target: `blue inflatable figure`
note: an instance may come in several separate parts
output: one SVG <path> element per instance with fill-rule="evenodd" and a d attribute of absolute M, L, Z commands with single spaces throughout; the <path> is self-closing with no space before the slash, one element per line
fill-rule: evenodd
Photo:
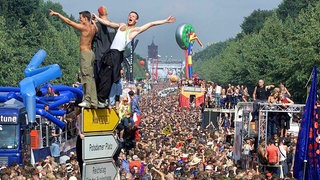
<path fill-rule="evenodd" d="M 24 71 L 25 78 L 19 83 L 20 90 L 23 100 L 24 105 L 25 105 L 28 116 L 28 121 L 32 123 L 33 122 L 35 122 L 36 118 L 36 87 L 44 83 L 62 76 L 62 74 L 60 68 L 58 64 L 55 64 L 40 68 L 39 67 L 42 62 L 45 58 L 47 54 L 45 50 L 41 49 L 33 56 L 29 64 Z M 60 126 L 65 126 L 62 124 L 60 124 Z M 40 113 L 40 111 L 37 112 Z"/>

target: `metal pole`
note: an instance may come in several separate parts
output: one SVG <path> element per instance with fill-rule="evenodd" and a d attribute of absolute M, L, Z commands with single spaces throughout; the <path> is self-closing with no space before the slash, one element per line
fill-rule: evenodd
<path fill-rule="evenodd" d="M 68 137 L 68 128 L 69 127 L 65 128 L 65 143 L 67 143 Z"/>
<path fill-rule="evenodd" d="M 150 74 L 151 76 L 151 80 L 153 80 L 153 58 L 150 59 L 151 69 L 150 73 L 152 74 Z"/>
<path fill-rule="evenodd" d="M 40 124 L 39 122 L 40 126 L 40 147 L 43 148 L 43 131 L 42 124 L 43 126 L 42 121 L 42 117 L 38 118 L 40 119 Z"/>
<path fill-rule="evenodd" d="M 62 129 L 59 129 L 59 142 L 62 143 L 62 133 L 63 133 Z"/>
<path fill-rule="evenodd" d="M 158 67 L 159 55 L 156 60 L 156 80 L 158 80 Z"/>
<path fill-rule="evenodd" d="M 50 125 L 46 125 L 46 147 L 49 147 L 49 129 L 48 126 Z"/>
<path fill-rule="evenodd" d="M 307 160 L 304 160 L 304 165 L 303 176 L 303 180 L 305 180 L 306 172 Z"/>
<path fill-rule="evenodd" d="M 265 138 L 264 136 L 266 142 L 267 142 L 268 134 L 267 135 L 268 131 L 268 117 L 269 119 L 268 115 L 268 111 L 266 111 L 265 114 L 265 127 L 264 134 Z M 269 135 L 272 136 L 272 135 L 273 134 Z"/>
<path fill-rule="evenodd" d="M 128 80 L 131 82 L 133 82 L 133 64 L 132 66 L 133 62 L 133 47 L 131 47 L 130 59 L 129 72 L 130 72 L 129 75 L 130 79 Z"/>

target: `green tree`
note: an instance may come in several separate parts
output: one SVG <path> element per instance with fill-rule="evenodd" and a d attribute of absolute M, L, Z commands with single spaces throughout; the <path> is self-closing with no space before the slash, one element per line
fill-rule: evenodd
<path fill-rule="evenodd" d="M 271 10 L 263 10 L 257 9 L 259 10 L 255 10 L 247 17 L 245 17 L 243 23 L 240 25 L 242 29 L 242 32 L 246 34 L 259 33 L 259 32 L 263 27 L 264 23 L 268 17 L 270 17 L 273 13 L 273 11 Z"/>
<path fill-rule="evenodd" d="M 23 26 L 27 24 L 28 19 L 37 11 L 38 11 L 39 7 L 40 0 L 0 0 L 0 14 L 3 15 L 9 20 L 10 24 L 7 25 L 9 25 L 18 21 L 20 21 Z"/>
<path fill-rule="evenodd" d="M 224 41 L 226 42 L 220 42 L 214 43 L 207 47 L 199 53 L 195 53 L 194 57 L 193 55 L 193 60 L 196 61 L 205 61 L 209 58 L 210 58 L 214 57 L 220 54 L 226 47 L 228 41 Z M 233 40 L 228 40 L 231 41 Z"/>
<path fill-rule="evenodd" d="M 299 13 L 303 10 L 304 10 L 310 5 L 316 4 L 319 0 L 285 0 L 278 6 L 277 13 L 278 15 L 281 20 L 286 20 L 287 17 L 291 17 L 294 18 L 298 17 Z"/>

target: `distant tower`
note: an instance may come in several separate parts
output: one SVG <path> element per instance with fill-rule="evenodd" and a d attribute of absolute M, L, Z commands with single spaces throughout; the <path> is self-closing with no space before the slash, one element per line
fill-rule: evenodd
<path fill-rule="evenodd" d="M 148 46 L 148 58 L 151 59 L 152 64 L 151 69 L 151 74 L 152 80 L 157 80 L 158 78 L 158 57 L 159 59 L 158 52 L 158 46 L 154 44 L 154 39 L 153 37 L 152 44 Z"/>
<path fill-rule="evenodd" d="M 154 44 L 154 39 L 153 37 L 152 44 L 148 46 L 148 57 L 152 59 L 153 59 L 157 58 L 158 54 L 158 46 Z"/>

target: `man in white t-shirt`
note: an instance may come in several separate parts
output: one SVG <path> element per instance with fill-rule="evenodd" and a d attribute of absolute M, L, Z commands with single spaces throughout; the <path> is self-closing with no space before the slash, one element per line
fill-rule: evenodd
<path fill-rule="evenodd" d="M 215 90 L 215 103 L 216 107 L 220 107 L 220 96 L 222 89 L 222 87 L 218 84 L 220 83 L 216 83 Z"/>

